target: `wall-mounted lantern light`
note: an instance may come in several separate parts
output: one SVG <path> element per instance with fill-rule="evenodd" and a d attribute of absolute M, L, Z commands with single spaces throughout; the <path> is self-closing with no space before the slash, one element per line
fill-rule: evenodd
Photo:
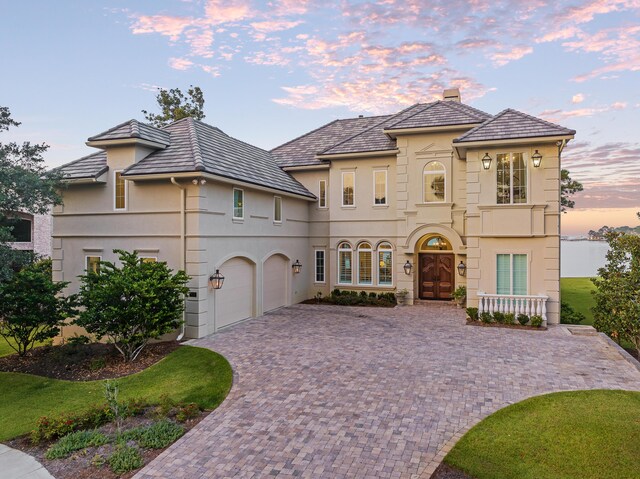
<path fill-rule="evenodd" d="M 537 151 L 539 150 L 535 150 L 535 152 L 532 156 L 532 158 L 533 166 L 536 168 L 540 167 L 542 158 L 542 155 Z"/>
<path fill-rule="evenodd" d="M 459 265 L 457 267 L 458 274 L 461 276 L 465 276 L 467 267 L 463 261 L 460 261 Z"/>
<path fill-rule="evenodd" d="M 224 282 L 225 277 L 220 273 L 218 269 L 217 268 L 215 273 L 209 277 L 209 281 L 213 289 L 217 289 L 215 290 L 221 289 Z"/>
<path fill-rule="evenodd" d="M 406 275 L 410 275 L 412 270 L 413 265 L 407 260 L 408 261 L 404 264 L 403 268 Z"/>
<path fill-rule="evenodd" d="M 298 273 L 300 273 L 302 266 L 302 265 L 297 258 L 296 260 L 292 265 L 293 272 L 297 274 Z"/>
<path fill-rule="evenodd" d="M 491 165 L 492 159 L 487 152 L 483 158 L 481 159 L 483 167 L 485 170 L 489 170 Z"/>

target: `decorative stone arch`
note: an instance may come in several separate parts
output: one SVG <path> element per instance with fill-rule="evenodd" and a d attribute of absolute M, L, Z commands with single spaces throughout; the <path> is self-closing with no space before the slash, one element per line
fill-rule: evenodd
<path fill-rule="evenodd" d="M 258 273 L 259 282 L 257 284 L 258 309 L 259 315 L 282 306 L 287 306 L 291 304 L 291 267 L 292 261 L 288 254 L 281 250 L 273 250 L 266 254 L 262 259 Z M 272 273 L 276 277 L 271 277 Z"/>
<path fill-rule="evenodd" d="M 257 293 L 258 275 L 261 265 L 257 262 L 255 257 L 249 253 L 237 251 L 223 257 L 215 263 L 214 270 L 219 269 L 221 274 L 225 276 L 225 282 L 220 290 L 210 290 L 209 299 L 209 323 L 208 328 L 209 332 L 216 332 L 219 328 L 228 326 L 242 320 L 253 318 L 258 315 Z"/>
<path fill-rule="evenodd" d="M 446 238 L 451 244 L 454 252 L 458 253 L 465 248 L 465 246 L 459 234 L 451 228 L 440 224 L 426 224 L 416 228 L 413 232 L 408 235 L 404 248 L 408 252 L 415 252 L 418 244 L 424 236 L 437 234 Z"/>
<path fill-rule="evenodd" d="M 385 239 L 381 239 L 375 243 L 375 246 L 372 242 L 372 245 L 374 245 L 374 250 L 376 250 L 377 251 L 381 244 L 389 244 L 394 252 L 397 250 L 396 245 L 390 240 Z"/>
<path fill-rule="evenodd" d="M 225 263 L 229 260 L 235 258 L 240 258 L 244 259 L 255 266 L 258 264 L 257 258 L 253 255 L 249 253 L 245 252 L 234 252 L 220 258 L 215 264 L 215 269 L 219 269 Z"/>

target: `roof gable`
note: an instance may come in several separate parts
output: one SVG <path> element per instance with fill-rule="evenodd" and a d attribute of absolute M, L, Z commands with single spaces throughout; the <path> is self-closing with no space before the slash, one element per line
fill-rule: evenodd
<path fill-rule="evenodd" d="M 126 139 L 138 139 L 145 140 L 161 144 L 167 146 L 170 144 L 170 136 L 166 131 L 138 121 L 133 118 L 112 128 L 89 138 L 88 142 L 95 142 Z"/>
<path fill-rule="evenodd" d="M 475 124 L 483 122 L 491 117 L 489 114 L 461 103 L 454 101 L 437 101 L 430 104 L 425 108 L 406 118 L 386 127 L 388 129 L 420 128 L 446 126 Z"/>
<path fill-rule="evenodd" d="M 472 129 L 464 134 L 453 140 L 456 143 L 513 139 L 552 136 L 570 136 L 575 135 L 575 131 L 512 109 L 506 109 L 486 121 L 482 124 Z"/>

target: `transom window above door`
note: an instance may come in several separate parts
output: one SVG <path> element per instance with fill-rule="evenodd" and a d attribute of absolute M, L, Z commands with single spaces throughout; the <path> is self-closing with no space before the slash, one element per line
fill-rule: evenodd
<path fill-rule="evenodd" d="M 447 239 L 442 236 L 438 235 L 434 235 L 425 239 L 420 247 L 420 251 L 449 251 L 453 249 L 450 243 Z"/>

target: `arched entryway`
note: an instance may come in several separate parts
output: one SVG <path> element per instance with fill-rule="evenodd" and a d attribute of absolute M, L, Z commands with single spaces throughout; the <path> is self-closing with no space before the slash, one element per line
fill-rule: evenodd
<path fill-rule="evenodd" d="M 446 300 L 451 299 L 455 286 L 455 255 L 451 243 L 443 234 L 427 234 L 416 243 L 417 265 L 417 295 L 418 299 Z"/>

